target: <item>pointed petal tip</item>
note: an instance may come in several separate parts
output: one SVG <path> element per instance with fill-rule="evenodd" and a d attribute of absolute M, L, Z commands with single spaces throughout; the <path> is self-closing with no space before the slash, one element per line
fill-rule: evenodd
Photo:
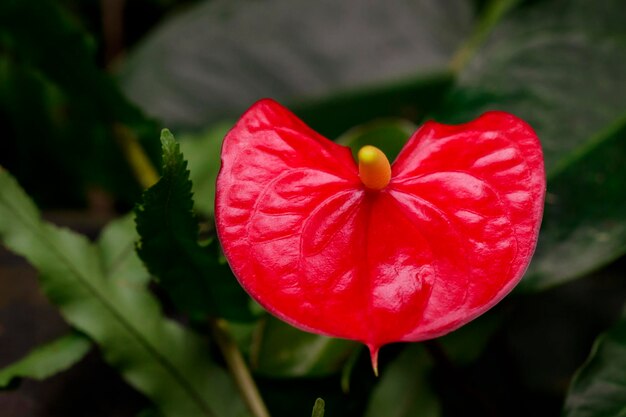
<path fill-rule="evenodd" d="M 368 346 L 370 353 L 372 368 L 375 376 L 377 377 L 379 376 L 378 367 L 378 354 L 380 347 L 378 346 L 372 345 L 368 345 Z"/>

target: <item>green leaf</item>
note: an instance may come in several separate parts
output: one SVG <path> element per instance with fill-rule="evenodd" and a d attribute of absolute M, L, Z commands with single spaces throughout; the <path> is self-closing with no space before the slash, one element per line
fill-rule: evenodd
<path fill-rule="evenodd" d="M 256 374 L 274 377 L 280 377 L 325 376 L 340 371 L 344 363 L 353 352 L 360 347 L 358 342 L 321 336 L 301 331 L 280 320 L 268 315 L 265 320 L 260 323 L 260 331 L 255 339 L 256 343 L 252 348 L 251 360 Z"/>
<path fill-rule="evenodd" d="M 75 182 L 80 182 L 81 190 L 95 183 L 129 200 L 135 200 L 141 191 L 136 182 L 128 180 L 132 173 L 121 152 L 112 126 L 117 123 L 127 126 L 138 135 L 144 149 L 153 160 L 158 160 L 158 145 L 153 135 L 156 130 L 154 123 L 145 117 L 123 94 L 114 79 L 97 65 L 97 45 L 87 32 L 57 1 L 39 0 L 35 2 L 15 0 L 2 0 L 0 4 L 0 60 L 5 59 L 9 82 L 0 89 L 0 112 L 5 108 L 9 118 L 9 137 L 22 152 L 28 152 L 27 156 L 23 156 L 26 167 L 19 167 L 18 178 L 26 177 L 38 192 L 50 193 L 40 185 L 41 175 L 59 175 L 58 182 L 69 176 Z M 54 94 L 54 101 L 43 102 L 37 89 Z"/>
<path fill-rule="evenodd" d="M 325 403 L 323 399 L 321 398 L 317 398 L 314 404 L 314 406 L 312 412 L 312 417 L 324 417 L 324 411 Z"/>
<path fill-rule="evenodd" d="M 548 195 L 543 227 L 534 260 L 522 285 L 529 289 L 544 288 L 582 275 L 616 258 L 626 251 L 625 233 L 626 219 L 621 192 L 614 188 L 621 183 L 617 179 L 603 180 L 614 175 L 623 176 L 613 167 L 626 163 L 626 156 L 619 147 L 614 149 L 610 168 L 596 164 L 603 155 L 610 154 L 609 146 L 616 146 L 617 135 L 626 123 L 626 78 L 622 76 L 626 71 L 626 3 L 619 0 L 603 0 L 591 2 L 583 0 L 540 2 L 514 12 L 496 28 L 465 70 L 461 72 L 458 86 L 445 102 L 436 118 L 445 122 L 465 122 L 487 110 L 496 109 L 510 112 L 528 121 L 538 133 L 544 149 L 548 180 Z M 600 181 L 594 186 L 593 177 Z"/>
<path fill-rule="evenodd" d="M 180 136 L 180 147 L 187 160 L 190 173 L 190 178 L 193 184 L 194 208 L 197 212 L 207 216 L 212 217 L 214 212 L 215 192 L 215 185 L 217 177 L 221 164 L 221 150 L 223 139 L 228 131 L 234 123 L 225 122 L 219 123 L 200 133 L 194 134 L 189 134 Z"/>
<path fill-rule="evenodd" d="M 442 69 L 440 73 L 429 75 L 419 75 L 400 81 L 384 83 L 380 85 L 365 87 L 344 92 L 342 91 L 333 94 L 326 98 L 303 100 L 292 100 L 288 103 L 295 113 L 318 132 L 329 138 L 334 138 L 345 133 L 349 129 L 355 126 L 366 124 L 381 118 L 403 118 L 418 122 L 433 108 L 438 104 L 442 97 L 453 84 L 454 78 L 453 74 L 446 69 Z"/>
<path fill-rule="evenodd" d="M 409 138 L 416 131 L 417 126 L 409 121 L 401 119 L 384 119 L 380 120 L 376 120 L 367 124 L 355 127 L 346 132 L 335 141 L 338 143 L 350 147 L 355 158 L 360 148 L 366 145 L 372 145 L 382 150 L 390 161 L 393 161 Z"/>
<path fill-rule="evenodd" d="M 495 332 L 500 328 L 504 321 L 503 315 L 494 312 L 490 312 L 479 317 L 471 322 L 448 334 L 437 339 L 437 341 L 445 351 L 450 360 L 456 364 L 463 365 L 467 365 L 476 361 L 484 351 Z"/>
<path fill-rule="evenodd" d="M 138 417 L 163 417 L 163 416 L 158 410 L 154 409 L 144 409 L 146 410 L 142 410 L 137 416 Z"/>
<path fill-rule="evenodd" d="M 253 318 L 249 308 L 249 298 L 237 281 L 227 264 L 219 262 L 219 248 L 217 240 L 213 240 L 205 248 L 198 243 L 198 222 L 193 212 L 192 186 L 187 168 L 187 164 L 172 134 L 167 130 L 163 130 L 161 137 L 163 152 L 163 175 L 159 182 L 144 192 L 141 203 L 136 208 L 137 230 L 141 237 L 137 252 L 152 274 L 158 278 L 158 282 L 169 294 L 178 307 L 195 319 L 204 320 L 210 315 L 233 320 L 249 320 Z"/>
<path fill-rule="evenodd" d="M 358 0 L 337 1 L 329 0 L 271 0 L 260 3 L 238 0 L 226 2 L 205 2 L 173 17 L 131 54 L 120 76 L 121 83 L 127 94 L 147 112 L 175 128 L 197 129 L 239 114 L 260 98 L 269 97 L 296 105 L 297 112 L 322 133 L 333 137 L 352 126 L 366 122 L 373 117 L 398 116 L 418 118 L 452 82 L 449 64 L 452 56 L 472 29 L 472 5 L 466 0 L 423 0 L 407 2 L 403 0 L 364 3 Z"/>
<path fill-rule="evenodd" d="M 85 160 L 75 157 L 75 153 L 83 152 L 84 148 L 77 148 L 72 152 L 67 152 L 67 147 L 59 146 L 73 136 L 80 124 L 75 122 L 70 126 L 60 114 L 59 109 L 71 107 L 68 97 L 56 86 L 44 78 L 34 69 L 14 62 L 0 53 L 0 112 L 3 116 L 3 143 L 8 144 L 7 151 L 0 158 L 21 182 L 38 200 L 48 204 L 61 202 L 65 205 L 81 202 L 86 178 L 77 174 Z M 50 187 L 49 181 L 41 181 L 42 177 L 53 177 L 64 187 Z M 11 151 L 12 146 L 16 151 Z"/>
<path fill-rule="evenodd" d="M 527 274 L 521 284 L 521 289 L 532 290 L 545 289 L 584 275 L 616 259 L 626 253 L 626 178 L 624 171 L 626 160 L 626 113 L 624 118 L 595 137 L 599 141 L 593 144 L 593 148 L 587 149 L 557 174 L 550 177 L 541 233 L 535 257 Z"/>
<path fill-rule="evenodd" d="M 106 361 L 119 371 L 129 383 L 153 401 L 166 416 L 179 417 L 196 416 L 233 417 L 245 415 L 245 409 L 232 382 L 226 373 L 209 360 L 207 344 L 196 335 L 163 316 L 158 303 L 146 287 L 149 277 L 134 250 L 136 238 L 132 218 L 127 217 L 108 226 L 97 243 L 91 243 L 85 237 L 42 221 L 36 208 L 7 172 L 0 168 L 0 239 L 9 249 L 27 258 L 32 265 L 39 270 L 41 286 L 50 300 L 57 305 L 67 322 L 88 336 L 98 344 Z"/>
<path fill-rule="evenodd" d="M 73 96 L 80 99 L 84 105 L 90 108 L 92 113 L 99 113 L 104 120 L 131 124 L 145 121 L 136 108 L 126 100 L 114 80 L 96 66 L 96 44 L 78 24 L 55 2 L 48 0 L 40 0 L 36 3 L 13 0 L 4 0 L 0 6 L 0 33 L 5 35 L 4 44 L 16 58 L 37 67 L 52 81 Z"/>
<path fill-rule="evenodd" d="M 369 401 L 365 417 L 411 417 L 415 416 L 426 417 L 441 417 L 441 407 L 438 400 L 432 391 L 428 377 L 429 373 L 432 368 L 432 363 L 430 358 L 422 345 L 418 344 L 411 344 L 385 369 L 378 384 L 374 389 Z"/>
<path fill-rule="evenodd" d="M 570 386 L 565 402 L 563 417 L 626 417 L 626 404 L 624 400 L 626 396 L 626 317 L 621 319 L 612 329 L 598 338 L 593 346 L 591 354 L 584 365 L 579 369 Z"/>
<path fill-rule="evenodd" d="M 0 388 L 8 388 L 16 379 L 23 378 L 30 378 L 38 380 L 43 380 L 53 375 L 68 369 L 82 359 L 88 352 L 92 345 L 89 339 L 78 333 L 74 332 L 46 344 L 40 346 L 33 350 L 21 359 L 0 370 Z"/>

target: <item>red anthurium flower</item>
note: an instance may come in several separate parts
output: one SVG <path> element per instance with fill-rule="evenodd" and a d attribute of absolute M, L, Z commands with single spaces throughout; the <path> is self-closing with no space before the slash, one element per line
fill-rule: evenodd
<path fill-rule="evenodd" d="M 490 112 L 469 123 L 449 126 L 429 121 L 414 133 L 391 167 L 383 153 L 370 145 L 359 150 L 357 165 L 349 149 L 320 136 L 279 103 L 266 99 L 254 104 L 225 137 L 222 152 L 222 167 L 217 180 L 216 217 L 218 234 L 231 267 L 244 288 L 269 311 L 293 325 L 312 332 L 361 341 L 371 349 L 374 368 L 379 347 L 394 341 L 419 341 L 437 337 L 456 329 L 486 311 L 511 291 L 526 270 L 535 247 L 543 210 L 545 179 L 542 152 L 536 134 L 523 120 L 503 112 Z"/>

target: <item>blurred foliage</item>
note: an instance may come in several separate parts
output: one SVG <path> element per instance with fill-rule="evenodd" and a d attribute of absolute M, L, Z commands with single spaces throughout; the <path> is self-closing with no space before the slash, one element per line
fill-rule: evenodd
<path fill-rule="evenodd" d="M 405 349 L 402 353 L 386 370 L 380 381 L 372 393 L 365 416 L 374 417 L 383 415 L 391 417 L 407 417 L 419 415 L 426 417 L 436 417 L 441 415 L 441 407 L 438 400 L 429 383 L 429 373 L 433 365 L 432 359 L 428 355 L 423 346 L 416 344 Z M 413 395 L 405 395 L 410 391 Z"/>
<path fill-rule="evenodd" d="M 45 345 L 40 346 L 32 351 L 25 357 L 0 371 L 0 388 L 6 388 L 15 384 L 16 380 L 20 378 L 30 378 L 40 380 L 47 378 L 70 367 L 75 364 L 87 354 L 91 347 L 90 340 L 77 332 L 73 332 Z"/>
<path fill-rule="evenodd" d="M 321 0 L 100 1 L 0 0 L 0 166 L 0 231 L 0 242 L 38 268 L 42 289 L 69 324 L 84 336 L 72 334 L 36 348 L 0 372 L 0 383 L 14 387 L 14 378 L 46 378 L 78 362 L 94 342 L 105 361 L 155 405 L 141 415 L 234 417 L 250 415 L 237 388 L 239 376 L 229 371 L 206 321 L 215 318 L 250 321 L 230 327 L 273 417 L 303 415 L 326 416 L 520 416 L 623 417 L 626 404 L 626 329 L 622 312 L 626 295 L 626 50 L 626 3 L 621 0 L 391 0 L 370 2 Z M 517 292 L 473 323 L 431 343 L 385 346 L 380 355 L 380 378 L 373 377 L 366 350 L 353 343 L 304 333 L 266 315 L 245 296 L 221 256 L 212 219 L 221 140 L 239 114 L 254 101 L 267 95 L 285 103 L 315 129 L 353 149 L 370 142 L 384 149 L 392 159 L 418 124 L 429 118 L 450 123 L 467 121 L 490 109 L 508 110 L 528 121 L 538 133 L 545 151 L 549 187 L 537 253 Z M 42 220 L 34 203 L 44 208 L 94 209 L 93 195 L 104 191 L 109 210 L 121 215 L 136 205 L 136 226 L 128 216 L 109 224 L 95 242 Z M 135 164 L 139 153 L 163 173 L 161 179 L 142 195 Z M 160 144 L 158 130 L 164 126 L 175 130 L 180 146 L 166 132 Z"/>
<path fill-rule="evenodd" d="M 566 399 L 564 417 L 626 416 L 626 375 L 623 371 L 626 365 L 626 322 L 623 318 L 610 331 L 598 338 L 587 361 L 575 376 Z"/>
<path fill-rule="evenodd" d="M 312 413 L 312 417 L 324 417 L 324 410 L 325 404 L 323 400 L 324 399 L 318 398 L 315 402 Z"/>
<path fill-rule="evenodd" d="M 626 121 L 626 55 L 626 7 L 621 0 L 590 2 L 584 0 L 546 2 L 521 10 L 502 21 L 465 69 L 459 75 L 458 83 L 435 114 L 438 119 L 449 122 L 460 122 L 472 119 L 484 111 L 495 109 L 508 111 L 521 117 L 532 125 L 542 141 L 548 179 L 548 193 L 542 232 L 533 263 L 522 286 L 527 289 L 545 288 L 585 274 L 621 256 L 626 250 L 626 223 L 623 215 L 626 204 L 623 191 L 626 187 L 626 178 L 615 158 L 623 162 Z M 582 191 L 588 198 L 579 198 Z"/>
<path fill-rule="evenodd" d="M 163 130 L 161 137 L 163 152 L 163 175 L 157 183 L 145 191 L 140 202 L 135 211 L 137 228 L 140 238 L 137 249 L 138 254 L 153 275 L 158 278 L 158 282 L 168 292 L 179 309 L 196 320 L 203 320 L 210 316 L 239 321 L 251 320 L 253 316 L 249 308 L 249 297 L 238 283 L 226 263 L 218 260 L 219 249 L 215 238 L 205 246 L 198 244 L 199 230 L 198 222 L 193 213 L 192 185 L 186 163 L 178 145 L 169 130 Z"/>
<path fill-rule="evenodd" d="M 210 416 L 214 415 L 241 416 L 243 403 L 237 401 L 238 395 L 228 375 L 213 364 L 205 353 L 208 348 L 203 340 L 194 333 L 163 316 L 157 302 L 146 287 L 148 276 L 134 249 L 137 236 L 133 227 L 133 218 L 126 217 L 112 223 L 104 230 L 97 243 L 91 243 L 83 236 L 42 221 L 37 210 L 7 171 L 0 171 L 0 237 L 7 247 L 28 259 L 39 271 L 42 288 L 48 297 L 59 309 L 68 322 L 98 343 L 106 361 L 119 370 L 128 382 L 155 402 L 166 415 Z"/>
<path fill-rule="evenodd" d="M 8 148 L 1 152 L 0 162 L 17 175 L 27 188 L 45 204 L 61 205 L 66 197 L 77 203 L 83 200 L 87 186 L 99 186 L 130 202 L 135 200 L 140 190 L 136 183 L 128 180 L 132 173 L 118 149 L 112 123 L 122 124 L 131 128 L 139 135 L 143 147 L 153 160 L 158 160 L 158 148 L 152 139 L 156 132 L 154 124 L 126 99 L 113 79 L 96 65 L 93 39 L 75 24 L 71 16 L 51 1 L 43 0 L 28 2 L 17 0 L 7 0 L 0 3 L 0 116 L 5 120 L 10 141 L 3 141 Z M 39 179 L 52 175 L 59 187 L 53 187 Z M 7 155 L 16 155 L 10 160 Z"/>
<path fill-rule="evenodd" d="M 158 118 L 174 129 L 196 129 L 239 114 L 255 101 L 268 96 L 297 105 L 295 111 L 320 132 L 333 136 L 370 118 L 387 116 L 400 112 L 402 116 L 420 117 L 438 93 L 451 83 L 448 60 L 471 31 L 472 13 L 471 3 L 464 0 L 422 0 L 409 2 L 398 0 L 372 2 L 365 8 L 359 0 L 332 1 L 278 0 L 259 2 L 236 0 L 205 2 L 167 21 L 129 57 L 120 73 L 120 82 L 128 96 L 149 114 Z"/>
<path fill-rule="evenodd" d="M 331 375 L 339 372 L 349 356 L 354 353 L 360 348 L 359 344 L 353 341 L 325 337 L 303 332 L 273 317 L 268 317 L 260 322 L 257 331 L 256 344 L 252 346 L 250 358 L 252 369 L 260 375 L 283 378 L 290 377 L 315 377 Z"/>

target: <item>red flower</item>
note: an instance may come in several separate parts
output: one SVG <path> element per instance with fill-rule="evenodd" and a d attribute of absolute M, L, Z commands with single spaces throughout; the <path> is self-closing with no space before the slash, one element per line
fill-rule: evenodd
<path fill-rule="evenodd" d="M 374 365 L 379 347 L 395 341 L 419 341 L 444 335 L 482 314 L 510 292 L 524 274 L 536 245 L 546 188 L 542 151 L 535 133 L 523 120 L 503 112 L 490 112 L 467 124 L 450 126 L 428 121 L 412 136 L 391 167 L 380 150 L 367 146 L 360 151 L 358 167 L 348 149 L 320 136 L 280 104 L 266 99 L 253 105 L 226 136 L 222 151 L 222 167 L 217 180 L 216 218 L 218 234 L 231 267 L 244 288 L 270 312 L 297 327 L 312 332 L 361 341 L 370 348 Z"/>

